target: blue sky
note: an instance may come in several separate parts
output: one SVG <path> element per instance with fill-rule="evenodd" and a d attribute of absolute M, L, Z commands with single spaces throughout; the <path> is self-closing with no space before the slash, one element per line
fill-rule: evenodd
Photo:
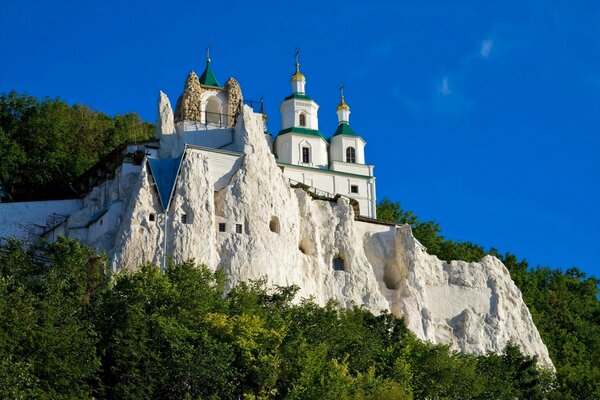
<path fill-rule="evenodd" d="M 289 78 L 293 72 L 294 48 L 300 48 L 301 69 L 307 78 L 307 91 L 320 105 L 320 129 L 328 136 L 335 130 L 339 82 L 344 81 L 346 99 L 352 110 L 351 126 L 367 140 L 366 157 L 375 167 L 379 200 L 388 196 L 424 219 L 440 222 L 444 236 L 513 252 L 531 263 L 563 268 L 575 266 L 599 277 L 600 223 L 600 1 L 442 1 L 246 2 L 153 1 L 111 2 L 0 0 L 0 92 L 14 90 L 41 97 L 59 97 L 71 104 L 82 103 L 109 114 L 135 112 L 154 123 L 159 89 L 165 91 L 175 104 L 190 69 L 202 73 L 206 45 L 210 43 L 214 71 L 222 84 L 230 75 L 239 80 L 246 99 L 265 98 L 271 131 L 279 130 L 279 104 L 290 91 Z"/>

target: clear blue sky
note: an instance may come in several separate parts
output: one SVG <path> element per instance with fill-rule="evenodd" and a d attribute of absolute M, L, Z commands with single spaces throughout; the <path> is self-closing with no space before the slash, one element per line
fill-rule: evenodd
<path fill-rule="evenodd" d="M 175 104 L 189 71 L 203 72 L 205 44 L 211 43 L 214 72 L 223 84 L 230 75 L 239 80 L 246 99 L 265 97 L 271 132 L 279 130 L 279 102 L 290 93 L 289 78 L 293 71 L 294 48 L 301 48 L 301 70 L 307 76 L 307 91 L 320 105 L 320 129 L 329 136 L 335 129 L 339 82 L 344 81 L 346 100 L 352 109 L 351 126 L 367 140 L 367 161 L 375 165 L 379 199 L 390 197 L 423 218 L 439 221 L 447 238 L 474 242 L 512 252 L 534 264 L 565 268 L 574 265 L 599 277 L 600 222 L 600 2 L 596 1 L 442 1 L 244 2 L 159 1 L 0 1 L 0 92 L 14 90 L 37 96 L 59 97 L 71 104 L 82 103 L 109 114 L 136 112 L 149 121 L 155 122 L 158 91 L 163 89 Z"/>

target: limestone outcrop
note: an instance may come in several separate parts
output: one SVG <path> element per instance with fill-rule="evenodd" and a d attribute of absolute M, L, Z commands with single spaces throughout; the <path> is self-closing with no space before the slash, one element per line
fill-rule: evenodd
<path fill-rule="evenodd" d="M 227 106 L 227 114 L 232 118 L 231 125 L 233 125 L 233 119 L 235 119 L 241 111 L 243 104 L 243 98 L 241 88 L 237 80 L 233 78 L 229 78 L 225 84 L 224 89 L 228 99 Z"/>
<path fill-rule="evenodd" d="M 204 90 L 201 85 L 198 76 L 192 70 L 188 75 L 184 87 L 184 89 L 176 104 L 176 109 L 174 117 L 175 122 L 190 121 L 195 121 L 199 122 L 202 121 L 201 114 L 201 109 L 200 107 L 202 94 Z"/>
<path fill-rule="evenodd" d="M 170 101 L 168 97 L 164 92 L 160 91 L 159 96 L 158 109 L 157 132 L 157 137 L 161 138 L 161 135 L 166 135 L 173 134 L 177 131 L 175 129 L 174 116 Z"/>
<path fill-rule="evenodd" d="M 335 299 L 344 307 L 363 306 L 376 313 L 386 310 L 404 318 L 409 328 L 421 339 L 450 345 L 454 349 L 471 353 L 501 352 L 510 340 L 518 344 L 524 353 L 538 356 L 541 364 L 552 368 L 552 362 L 519 292 L 503 263 L 488 255 L 479 262 L 443 261 L 432 255 L 414 238 L 409 226 L 380 224 L 357 220 L 347 198 L 339 197 L 334 201 L 316 200 L 303 189 L 293 189 L 277 165 L 265 139 L 262 123 L 249 107 L 243 106 L 234 129 L 242 134 L 245 145 L 238 168 L 227 185 L 215 193 L 208 157 L 199 149 L 187 146 L 182 156 L 169 207 L 166 213 L 157 192 L 157 184 L 148 163 L 143 166 L 125 201 L 122 222 L 111 243 L 102 241 L 116 268 L 134 268 L 144 262 L 162 263 L 165 254 L 178 262 L 192 258 L 213 268 L 225 270 L 231 288 L 239 282 L 266 277 L 268 285 L 299 285 L 299 297 L 312 297 L 319 305 Z"/>

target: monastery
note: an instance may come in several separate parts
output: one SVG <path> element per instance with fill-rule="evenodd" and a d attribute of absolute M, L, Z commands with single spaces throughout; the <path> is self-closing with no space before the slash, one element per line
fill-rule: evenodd
<path fill-rule="evenodd" d="M 267 285 L 299 286 L 298 298 L 311 298 L 320 305 L 334 299 L 343 307 L 361 306 L 376 313 L 387 311 L 404 318 L 407 327 L 423 340 L 450 345 L 453 349 L 476 354 L 499 352 L 511 341 L 519 345 L 524 353 L 538 356 L 541 364 L 552 368 L 551 359 L 519 291 L 503 263 L 489 255 L 478 262 L 444 261 L 433 256 L 413 237 L 410 227 L 376 220 L 376 191 L 373 165 L 366 163 L 365 142 L 349 125 L 350 110 L 341 88 L 337 128 L 328 136 L 319 129 L 318 105 L 306 92 L 306 79 L 297 60 L 291 79 L 291 92 L 281 103 L 281 129 L 275 137 L 266 130 L 266 114 L 245 104 L 239 83 L 231 77 L 221 87 L 207 55 L 205 71 L 199 76 L 190 71 L 174 111 L 166 93 L 159 93 L 156 141 L 121 145 L 71 184 L 79 198 L 55 201 L 0 203 L 0 238 L 14 237 L 31 240 L 56 240 L 60 235 L 76 239 L 107 254 L 114 271 L 134 269 L 147 261 L 166 267 L 169 259 L 179 262 L 191 259 L 226 273 L 229 289 L 240 282 L 266 278 Z"/>

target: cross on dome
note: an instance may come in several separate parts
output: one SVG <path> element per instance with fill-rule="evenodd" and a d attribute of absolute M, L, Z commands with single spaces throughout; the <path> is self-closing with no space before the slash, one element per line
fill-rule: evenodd
<path fill-rule="evenodd" d="M 295 64 L 296 70 L 294 74 L 292 75 L 291 79 L 292 81 L 299 80 L 305 81 L 305 79 L 304 75 L 300 72 L 299 67 L 300 63 L 299 62 L 299 49 L 296 49 L 295 54 Z"/>
<path fill-rule="evenodd" d="M 341 101 L 339 105 L 337 106 L 337 110 L 350 110 L 349 106 L 345 103 L 344 98 L 344 88 L 343 81 L 340 85 L 340 93 Z"/>

